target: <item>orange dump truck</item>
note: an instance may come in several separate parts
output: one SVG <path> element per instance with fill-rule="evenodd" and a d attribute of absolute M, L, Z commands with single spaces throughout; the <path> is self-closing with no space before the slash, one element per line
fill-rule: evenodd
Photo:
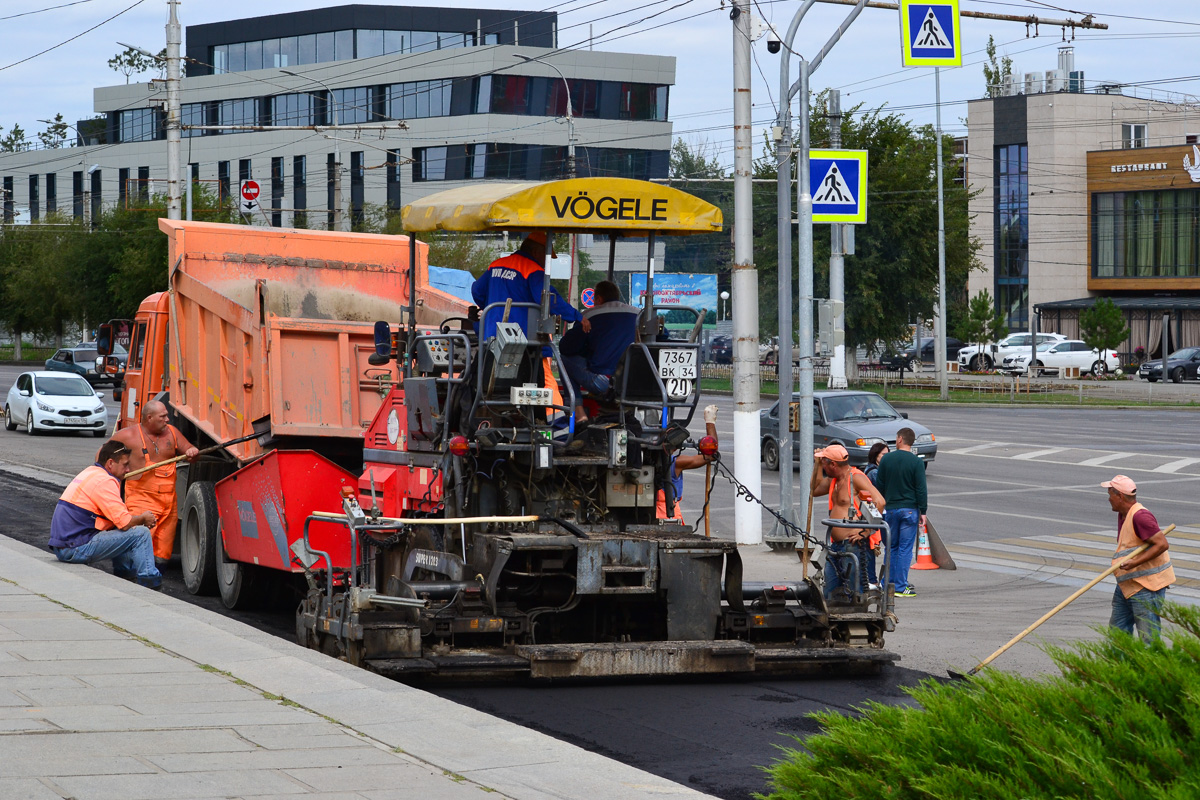
<path fill-rule="evenodd" d="M 362 464 L 363 435 L 399 375 L 395 361 L 372 367 L 367 360 L 375 350 L 373 321 L 406 319 L 411 303 L 419 326 L 435 326 L 447 317 L 466 316 L 467 303 L 428 285 L 427 247 L 419 242 L 413 254 L 409 237 L 250 227 L 163 219 L 159 226 L 169 238 L 169 290 L 146 297 L 129 327 L 131 342 L 118 428 L 138 424 L 142 404 L 156 398 L 166 402 L 173 422 L 200 449 L 256 434 L 260 437 L 225 447 L 178 472 L 179 538 L 185 582 L 193 593 L 219 588 L 227 604 L 240 605 L 264 567 L 291 572 L 302 571 L 289 549 L 302 535 L 302 524 L 312 511 L 341 507 L 340 486 L 357 487 Z M 342 528 L 319 522 L 309 531 L 314 548 L 327 549 L 335 567 L 349 562 L 349 546 Z M 221 520 L 236 514 L 242 535 L 220 548 Z"/>

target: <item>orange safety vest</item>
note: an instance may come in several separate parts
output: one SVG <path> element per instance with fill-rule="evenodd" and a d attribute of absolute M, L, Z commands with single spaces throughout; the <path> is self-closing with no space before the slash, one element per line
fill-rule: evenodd
<path fill-rule="evenodd" d="M 1175 583 L 1175 577 L 1168 552 L 1164 552 L 1152 559 L 1130 570 L 1117 570 L 1115 576 L 1124 597 L 1128 599 L 1143 588 L 1153 591 L 1157 591 Z M 1128 511 L 1118 533 L 1117 549 L 1113 554 L 1111 564 L 1116 565 L 1127 559 L 1136 548 L 1145 542 L 1138 537 L 1133 526 L 1133 518 L 1136 512 L 1145 508 L 1141 503 L 1135 503 Z"/>
<path fill-rule="evenodd" d="M 837 478 L 832 476 L 828 494 L 828 506 L 831 513 L 834 507 L 834 500 L 837 484 Z M 869 546 L 873 548 L 881 542 L 881 533 L 878 531 L 873 531 L 869 537 Z M 850 503 L 856 514 L 862 516 L 859 504 L 855 498 L 855 492 L 850 491 Z M 864 501 L 871 501 L 870 493 L 860 489 L 857 493 L 860 499 Z M 851 467 L 851 488 L 853 488 L 853 474 L 866 475 L 855 467 Z"/>

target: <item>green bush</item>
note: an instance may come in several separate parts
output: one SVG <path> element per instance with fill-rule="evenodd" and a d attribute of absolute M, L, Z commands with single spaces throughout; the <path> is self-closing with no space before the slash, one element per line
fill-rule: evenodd
<path fill-rule="evenodd" d="M 922 800 L 1015 800 L 1021 798 L 1200 798 L 1200 608 L 1168 604 L 1163 616 L 1179 626 L 1171 630 L 1171 644 L 1144 645 L 1126 634 L 1107 628 L 1101 641 L 1078 643 L 1072 649 L 1046 648 L 1063 674 L 1048 680 L 1032 680 L 988 669 L 970 681 L 944 684 L 931 679 L 908 691 L 920 707 L 902 708 L 870 703 L 857 718 L 828 712 L 813 715 L 827 732 L 798 742 L 807 750 L 785 748 L 784 758 L 769 768 L 772 800 L 800 798 Z"/>

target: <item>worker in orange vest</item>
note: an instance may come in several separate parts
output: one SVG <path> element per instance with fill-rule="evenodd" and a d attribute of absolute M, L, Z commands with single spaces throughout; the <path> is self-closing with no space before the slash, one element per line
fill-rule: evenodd
<path fill-rule="evenodd" d="M 1131 634 L 1135 628 L 1143 641 L 1148 643 L 1159 637 L 1160 623 L 1159 611 L 1164 601 L 1167 587 L 1176 581 L 1168 551 L 1168 543 L 1154 515 L 1136 499 L 1136 483 L 1126 476 L 1118 475 L 1100 485 L 1107 490 L 1111 509 L 1118 514 L 1118 540 L 1111 564 L 1120 566 L 1115 575 L 1118 584 L 1113 597 L 1110 625 Z M 1143 544 L 1149 544 L 1148 549 L 1132 557 L 1131 552 Z"/>

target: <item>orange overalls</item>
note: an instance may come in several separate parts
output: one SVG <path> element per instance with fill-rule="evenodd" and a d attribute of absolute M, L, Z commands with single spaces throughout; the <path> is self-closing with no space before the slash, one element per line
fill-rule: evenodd
<path fill-rule="evenodd" d="M 171 463 L 157 467 L 125 482 L 126 504 L 132 514 L 136 515 L 148 511 L 154 514 L 156 521 L 152 534 L 155 558 L 169 559 L 173 552 L 178 521 L 175 479 L 176 473 L 176 463 Z M 138 430 L 142 443 L 142 451 L 147 467 L 151 465 L 143 427 L 139 425 Z M 167 425 L 171 433 L 173 449 L 178 452 L 175 426 Z"/>

